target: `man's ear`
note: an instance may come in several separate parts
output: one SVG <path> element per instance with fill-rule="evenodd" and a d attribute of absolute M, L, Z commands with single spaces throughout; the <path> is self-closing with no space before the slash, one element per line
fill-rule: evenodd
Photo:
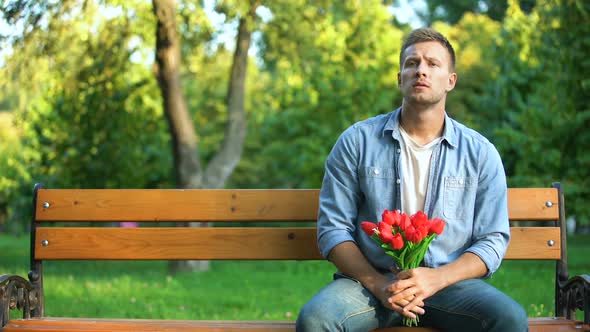
<path fill-rule="evenodd" d="M 401 75 L 399 71 L 397 74 L 397 79 L 398 87 L 401 87 Z"/>
<path fill-rule="evenodd" d="M 446 90 L 446 92 L 449 92 L 454 89 L 455 86 L 457 81 L 458 77 L 456 73 L 453 73 L 449 75 L 448 80 L 448 84 Z"/>

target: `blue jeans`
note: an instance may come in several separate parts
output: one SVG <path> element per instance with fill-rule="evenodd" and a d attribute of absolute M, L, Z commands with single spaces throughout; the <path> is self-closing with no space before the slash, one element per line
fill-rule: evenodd
<path fill-rule="evenodd" d="M 503 332 L 518 331 L 528 331 L 528 321 L 526 312 L 520 305 L 508 296 L 482 280 L 478 279 L 471 279 L 457 283 L 442 290 L 425 300 L 425 314 L 420 316 L 419 326 L 434 327 L 442 331 L 499 331 Z M 301 332 L 338 331 L 360 331 L 364 332 L 379 328 L 395 326 L 402 326 L 402 316 L 396 312 L 382 306 L 379 300 L 375 297 L 356 280 L 337 274 L 332 282 L 319 291 L 300 311 L 297 321 L 296 330 Z"/>

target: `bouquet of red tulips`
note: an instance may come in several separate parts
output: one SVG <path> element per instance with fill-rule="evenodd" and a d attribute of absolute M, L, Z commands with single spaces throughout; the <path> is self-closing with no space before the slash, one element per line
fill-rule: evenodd
<path fill-rule="evenodd" d="M 397 210 L 393 211 L 385 210 L 382 215 L 382 221 L 375 223 L 365 221 L 361 223 L 362 230 L 383 248 L 386 254 L 392 257 L 396 262 L 399 268 L 403 270 L 415 268 L 419 266 L 423 259 L 428 247 L 435 237 L 443 232 L 445 225 L 444 220 L 438 218 L 428 219 L 427 215 L 421 211 L 410 216 Z M 407 326 L 417 326 L 418 318 L 412 318 L 404 317 L 403 323 Z"/>

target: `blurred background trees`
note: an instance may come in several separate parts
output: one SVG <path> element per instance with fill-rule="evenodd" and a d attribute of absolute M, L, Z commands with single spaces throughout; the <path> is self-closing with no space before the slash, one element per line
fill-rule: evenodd
<path fill-rule="evenodd" d="M 413 26 L 431 25 L 448 36 L 458 52 L 458 85 L 449 97 L 448 114 L 485 134 L 501 151 L 510 186 L 547 186 L 553 181 L 563 182 L 568 198 L 567 215 L 575 215 L 579 224 L 588 224 L 590 187 L 589 89 L 590 85 L 590 2 L 581 0 L 435 1 L 412 2 L 417 18 L 410 24 L 398 1 L 361 0 L 269 1 L 210 0 L 206 1 L 177 0 L 174 4 L 174 23 L 179 45 L 178 89 L 187 107 L 181 124 L 194 130 L 194 145 L 188 150 L 204 171 L 208 165 L 215 165 L 212 170 L 226 172 L 227 177 L 217 182 L 204 182 L 206 187 L 261 188 L 318 188 L 322 181 L 324 161 L 338 135 L 350 124 L 396 108 L 401 100 L 396 81 L 400 43 Z M 87 188 L 169 188 L 184 186 L 178 169 L 180 162 L 175 153 L 176 138 L 166 111 L 166 100 L 157 75 L 162 66 L 155 57 L 157 20 L 152 2 L 136 0 L 33 1 L 0 0 L 2 13 L 0 67 L 0 231 L 26 231 L 33 182 L 44 182 L 48 187 Z M 244 137 L 239 150 L 226 150 L 227 139 L 241 130 L 227 124 L 237 116 L 229 112 L 231 102 L 232 68 L 235 64 L 240 27 L 247 23 L 251 40 L 243 64 L 242 103 Z M 219 163 L 214 162 L 225 150 L 231 158 Z"/>

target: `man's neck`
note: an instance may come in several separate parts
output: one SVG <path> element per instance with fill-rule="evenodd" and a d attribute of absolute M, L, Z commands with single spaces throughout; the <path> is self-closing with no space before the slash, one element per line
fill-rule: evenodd
<path fill-rule="evenodd" d="M 419 144 L 423 145 L 427 144 L 437 138 L 442 136 L 444 128 L 445 115 L 444 106 L 432 105 L 435 107 L 414 107 L 414 105 L 409 105 L 404 101 L 402 108 L 400 119 L 400 125 L 411 138 Z"/>

